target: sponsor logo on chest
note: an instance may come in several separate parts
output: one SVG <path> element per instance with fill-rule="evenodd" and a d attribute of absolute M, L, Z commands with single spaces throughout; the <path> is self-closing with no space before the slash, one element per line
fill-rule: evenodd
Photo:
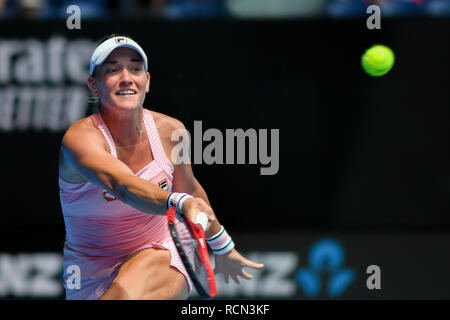
<path fill-rule="evenodd" d="M 164 190 L 167 191 L 169 190 L 168 180 L 169 179 L 165 178 L 164 179 L 158 182 L 158 186 Z"/>
<path fill-rule="evenodd" d="M 114 195 L 110 193 L 105 190 L 104 190 L 102 194 L 103 200 L 106 202 L 111 202 L 117 200 L 117 199 Z"/>

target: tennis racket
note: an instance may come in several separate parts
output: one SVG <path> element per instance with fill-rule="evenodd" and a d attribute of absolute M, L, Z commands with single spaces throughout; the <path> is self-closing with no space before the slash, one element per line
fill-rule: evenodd
<path fill-rule="evenodd" d="M 210 260 L 204 233 L 208 220 L 206 213 L 200 212 L 196 218 L 196 223 L 193 222 L 183 214 L 176 213 L 176 206 L 174 206 L 167 211 L 167 218 L 169 229 L 179 254 L 184 265 L 199 295 L 205 298 L 210 298 L 216 296 L 216 288 L 214 274 Z"/>

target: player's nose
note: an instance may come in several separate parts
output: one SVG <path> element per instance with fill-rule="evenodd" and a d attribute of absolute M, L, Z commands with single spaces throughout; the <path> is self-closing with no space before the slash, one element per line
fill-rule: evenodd
<path fill-rule="evenodd" d="M 131 83 L 132 83 L 132 81 L 130 73 L 126 68 L 123 68 L 121 73 L 120 82 L 121 85 L 127 85 Z"/>

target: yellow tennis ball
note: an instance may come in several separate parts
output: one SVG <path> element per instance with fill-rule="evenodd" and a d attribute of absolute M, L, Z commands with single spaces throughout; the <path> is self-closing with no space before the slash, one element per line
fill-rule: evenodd
<path fill-rule="evenodd" d="M 395 56 L 393 52 L 389 47 L 382 45 L 374 45 L 365 52 L 362 56 L 361 63 L 364 71 L 370 75 L 375 77 L 384 75 L 389 72 L 392 68 L 394 64 L 395 60 Z"/>

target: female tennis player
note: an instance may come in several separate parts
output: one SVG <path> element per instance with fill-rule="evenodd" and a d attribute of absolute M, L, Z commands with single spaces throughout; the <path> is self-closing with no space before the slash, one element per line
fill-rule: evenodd
<path fill-rule="evenodd" d="M 241 278 L 252 279 L 243 267 L 260 269 L 264 266 L 246 259 L 235 248 L 231 238 L 217 220 L 203 188 L 194 176 L 190 164 L 175 164 L 170 155 L 175 143 L 171 141 L 172 131 L 185 128 L 181 122 L 166 115 L 144 109 L 143 103 L 150 84 L 147 56 L 140 46 L 132 39 L 122 36 L 111 36 L 100 43 L 93 53 L 90 62 L 88 85 L 93 96 L 99 99 L 99 112 L 78 121 L 69 128 L 63 137 L 59 165 L 60 199 L 65 222 L 66 234 L 63 263 L 66 294 L 66 299 L 186 299 L 191 292 L 192 284 L 172 240 L 166 221 L 167 203 L 175 203 L 192 222 L 199 212 L 205 212 L 209 219 L 206 234 L 209 246 L 215 254 L 215 273 L 223 273 L 226 283 L 231 278 L 239 284 Z M 78 266 L 80 273 L 79 285 L 67 285 L 74 276 L 66 271 L 74 269 L 69 266 Z"/>

